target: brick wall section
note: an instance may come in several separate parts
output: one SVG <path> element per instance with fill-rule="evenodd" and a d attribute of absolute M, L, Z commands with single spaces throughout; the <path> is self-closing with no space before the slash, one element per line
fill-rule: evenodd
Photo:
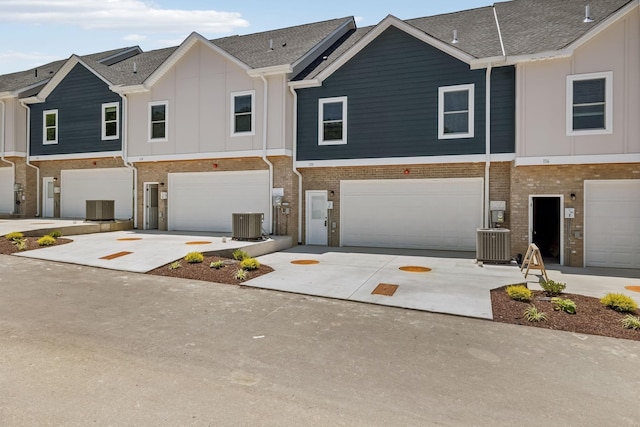
<path fill-rule="evenodd" d="M 571 230 L 567 230 L 567 221 L 562 219 L 565 230 L 565 265 L 582 267 L 584 258 L 584 247 L 583 243 L 584 227 L 584 180 L 630 179 L 640 179 L 640 164 L 629 164 L 566 165 L 521 166 L 512 168 L 511 194 L 511 206 L 512 254 L 525 253 L 529 239 L 529 195 L 564 195 L 564 208 L 575 208 L 575 217 L 572 221 Z M 576 196 L 576 200 L 572 201 L 570 196 L 573 192 Z M 576 231 L 580 233 L 579 237 L 574 236 Z"/>
<path fill-rule="evenodd" d="M 23 192 L 21 195 L 17 195 L 20 203 L 14 205 L 14 215 L 21 217 L 34 217 L 36 214 L 36 207 L 35 203 L 36 199 L 36 187 L 34 187 L 36 180 L 36 176 L 35 169 L 31 168 L 27 168 L 25 158 L 21 157 L 7 157 L 7 159 L 15 164 L 15 184 L 19 184 L 23 187 Z M 10 169 L 11 165 L 0 161 L 0 167 L 6 167 Z M 14 192 L 14 203 L 16 195 Z M 22 198 L 24 195 L 24 201 Z"/>
<path fill-rule="evenodd" d="M 329 214 L 329 246 L 340 246 L 340 180 L 405 179 L 467 178 L 484 178 L 485 168 L 485 163 L 456 163 L 451 164 L 413 165 L 415 164 L 385 166 L 308 168 L 300 170 L 303 176 L 303 195 L 308 190 L 325 190 L 329 192 L 328 200 L 333 201 L 333 209 Z M 511 167 L 511 163 L 493 163 L 491 167 L 490 196 L 491 200 L 509 200 L 509 195 Z M 305 212 L 306 206 L 303 198 L 302 216 L 303 220 L 303 231 L 306 216 Z M 336 228 L 331 227 L 332 222 L 336 222 Z M 334 191 L 333 197 L 329 191 Z M 409 173 L 405 174 L 406 169 Z"/>

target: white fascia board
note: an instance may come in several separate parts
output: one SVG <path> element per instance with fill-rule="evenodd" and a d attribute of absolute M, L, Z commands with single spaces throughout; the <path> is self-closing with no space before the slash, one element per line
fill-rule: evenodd
<path fill-rule="evenodd" d="M 12 151 L 10 152 L 5 152 L 4 155 L 6 157 L 18 157 L 22 158 L 26 157 L 26 152 L 22 152 Z"/>
<path fill-rule="evenodd" d="M 440 156 L 406 157 L 376 158 L 350 159 L 326 160 L 311 160 L 297 161 L 295 165 L 298 168 L 342 167 L 374 166 L 413 165 L 442 164 L 467 163 L 484 163 L 486 160 L 486 154 L 478 154 L 476 155 L 462 155 Z M 489 157 L 492 162 L 508 162 L 514 160 L 516 154 L 510 153 L 503 154 L 494 154 Z"/>
<path fill-rule="evenodd" d="M 15 97 L 15 96 L 14 92 L 10 92 L 6 91 L 4 92 L 0 92 L 0 99 L 6 99 Z"/>
<path fill-rule="evenodd" d="M 521 55 L 507 56 L 505 65 L 514 65 L 519 63 L 540 61 L 570 58 L 573 54 L 575 50 L 567 48 L 562 50 L 556 51 L 546 51 L 528 55 Z"/>
<path fill-rule="evenodd" d="M 69 154 L 51 155 L 33 156 L 29 156 L 29 161 L 45 161 L 64 160 L 87 159 L 102 158 L 121 157 L 123 151 L 111 151 L 107 152 L 95 152 L 81 153 Z"/>
<path fill-rule="evenodd" d="M 638 0 L 634 0 L 626 5 L 603 21 L 595 25 L 592 29 L 569 45 L 567 48 L 572 51 L 583 45 L 629 13 L 639 6 L 640 2 Z"/>
<path fill-rule="evenodd" d="M 394 26 L 404 32 L 438 49 L 463 62 L 469 64 L 476 58 L 452 47 L 395 17 L 391 15 L 389 15 L 370 31 L 360 40 L 350 48 L 340 57 L 319 74 L 316 78 L 322 82 L 345 64 L 389 27 Z"/>
<path fill-rule="evenodd" d="M 32 96 L 32 97 L 25 98 L 21 100 L 20 101 L 25 104 L 31 104 L 42 103 L 46 101 L 36 96 Z"/>
<path fill-rule="evenodd" d="M 584 155 L 562 156 L 549 156 L 527 157 L 516 157 L 515 162 L 515 166 L 561 165 L 594 164 L 634 163 L 640 163 L 640 153 L 633 153 L 631 154 L 619 154 L 597 155 Z"/>
<path fill-rule="evenodd" d="M 469 64 L 471 70 L 484 69 L 490 65 L 495 68 L 496 67 L 504 66 L 509 65 L 513 65 L 507 63 L 507 58 L 502 56 L 494 56 L 496 57 L 491 57 L 476 59 L 472 60 Z"/>
<path fill-rule="evenodd" d="M 151 87 L 160 79 L 198 42 L 201 42 L 215 52 L 238 65 L 241 68 L 245 70 L 249 69 L 250 67 L 214 44 L 204 37 L 196 32 L 192 32 L 172 54 L 145 80 L 144 85 L 146 87 Z"/>
<path fill-rule="evenodd" d="M 181 154 L 155 155 L 132 155 L 127 158 L 127 162 L 133 163 L 146 162 L 169 161 L 198 160 L 211 159 L 250 158 L 262 158 L 264 154 L 264 150 L 247 150 L 245 151 L 220 152 L 185 153 Z M 285 149 L 271 149 L 267 151 L 267 156 L 283 156 L 292 157 L 292 151 Z"/>
<path fill-rule="evenodd" d="M 44 102 L 48 96 L 69 73 L 77 64 L 80 64 L 110 87 L 113 84 L 87 64 L 74 53 L 47 83 L 38 94 L 37 97 L 42 102 Z"/>
<path fill-rule="evenodd" d="M 275 75 L 288 74 L 292 72 L 294 68 L 289 64 L 280 65 L 260 68 L 247 70 L 247 74 L 251 77 L 270 76 Z"/>
<path fill-rule="evenodd" d="M 127 86 L 121 85 L 114 86 L 110 86 L 109 89 L 114 92 L 120 94 L 128 94 L 148 92 L 150 91 L 150 88 L 146 87 L 143 85 L 131 85 Z"/>
<path fill-rule="evenodd" d="M 311 79 L 313 80 L 308 80 L 292 81 L 288 83 L 289 86 L 295 89 L 299 89 L 316 87 L 320 87 L 323 83 L 318 79 Z"/>

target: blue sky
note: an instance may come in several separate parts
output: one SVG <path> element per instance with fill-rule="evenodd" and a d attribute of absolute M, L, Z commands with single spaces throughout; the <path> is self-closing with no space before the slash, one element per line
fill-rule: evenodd
<path fill-rule="evenodd" d="M 370 0 L 327 0 L 312 2 L 281 0 L 219 1 L 205 0 L 0 0 L 0 32 L 3 36 L 0 45 L 0 75 L 23 70 L 75 54 L 87 54 L 121 47 L 138 45 L 145 51 L 179 44 L 194 30 L 208 38 L 214 38 L 236 34 L 245 34 L 353 15 L 359 26 L 374 25 L 389 14 L 405 19 L 420 17 L 491 5 L 491 0 L 418 0 L 387 2 L 374 2 Z"/>

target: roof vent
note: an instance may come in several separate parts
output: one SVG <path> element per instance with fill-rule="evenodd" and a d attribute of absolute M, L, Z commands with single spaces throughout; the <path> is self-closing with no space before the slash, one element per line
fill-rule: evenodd
<path fill-rule="evenodd" d="M 590 7 L 591 6 L 587 5 L 585 7 L 585 17 L 583 21 L 585 23 L 590 23 L 594 22 L 590 15 Z"/>
<path fill-rule="evenodd" d="M 34 70 L 35 72 L 35 76 L 37 79 L 38 75 L 38 69 L 36 68 Z"/>
<path fill-rule="evenodd" d="M 458 34 L 456 29 L 454 29 L 453 32 L 453 38 L 451 42 L 453 44 L 457 44 L 459 42 L 458 39 Z"/>
<path fill-rule="evenodd" d="M 269 42 L 269 51 L 273 51 L 273 39 L 270 39 Z"/>
<path fill-rule="evenodd" d="M 136 74 L 137 72 L 137 62 L 134 61 L 133 64 L 133 73 Z"/>

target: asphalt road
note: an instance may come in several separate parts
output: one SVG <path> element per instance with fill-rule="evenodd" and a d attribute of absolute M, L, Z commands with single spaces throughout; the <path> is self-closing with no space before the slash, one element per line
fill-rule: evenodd
<path fill-rule="evenodd" d="M 471 426 L 636 425 L 640 424 L 640 343 L 500 324 L 487 321 L 231 286 L 142 275 L 0 255 L 0 426 Z"/>

